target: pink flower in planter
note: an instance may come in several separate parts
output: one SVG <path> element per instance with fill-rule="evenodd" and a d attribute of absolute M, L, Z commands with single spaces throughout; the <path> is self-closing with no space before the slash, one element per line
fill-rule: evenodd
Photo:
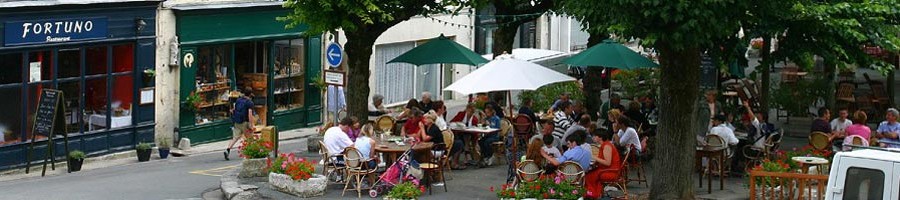
<path fill-rule="evenodd" d="M 572 190 L 572 194 L 573 194 L 577 195 L 578 193 L 578 191 L 576 190 Z"/>
<path fill-rule="evenodd" d="M 551 195 L 555 195 L 556 194 L 555 190 L 551 188 L 549 191 Z"/>

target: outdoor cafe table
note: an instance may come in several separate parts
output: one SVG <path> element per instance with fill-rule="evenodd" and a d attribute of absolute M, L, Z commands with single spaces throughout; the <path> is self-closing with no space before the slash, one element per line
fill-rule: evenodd
<path fill-rule="evenodd" d="M 388 140 L 376 140 L 376 144 L 374 147 L 375 152 L 382 153 L 386 157 L 384 161 L 386 166 L 390 166 L 393 162 L 397 160 L 399 155 L 404 153 L 405 151 L 409 149 L 411 144 L 407 143 L 403 145 L 400 145 L 396 142 Z M 415 144 L 412 148 L 414 152 L 421 152 L 431 150 L 434 145 L 432 142 L 423 142 Z"/>
<path fill-rule="evenodd" d="M 724 170 L 723 161 L 725 158 L 725 147 L 702 146 L 698 146 L 696 149 L 696 162 L 701 163 L 702 158 L 709 158 L 708 167 L 711 163 L 713 158 L 717 158 L 717 166 L 719 174 L 720 190 L 724 190 Z M 712 174 L 710 173 L 707 177 L 708 194 L 712 192 L 711 178 Z M 702 188 L 703 182 L 703 169 L 699 174 L 700 183 L 700 187 Z M 697 166 L 702 166 L 701 164 Z"/>
<path fill-rule="evenodd" d="M 799 157 L 792 157 L 791 159 L 796 162 L 800 164 L 801 170 L 803 174 L 807 174 L 809 169 L 808 170 L 809 166 L 816 166 L 817 171 L 818 169 L 818 174 L 824 174 L 824 172 L 823 168 L 829 164 L 829 161 L 826 159 L 818 157 L 803 157 L 797 156 Z"/>
<path fill-rule="evenodd" d="M 473 160 L 478 161 L 481 159 L 481 155 L 479 151 L 478 144 L 477 142 L 482 135 L 486 134 L 499 132 L 499 129 L 493 128 L 487 128 L 471 127 L 463 128 L 460 127 L 456 128 L 451 128 L 451 131 L 456 135 L 461 136 L 467 134 L 471 135 L 471 140 L 465 142 L 468 148 L 467 152 L 469 152 L 472 156 Z"/>

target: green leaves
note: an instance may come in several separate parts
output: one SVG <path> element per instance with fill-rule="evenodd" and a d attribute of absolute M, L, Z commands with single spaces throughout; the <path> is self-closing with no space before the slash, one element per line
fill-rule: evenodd
<path fill-rule="evenodd" d="M 338 29 L 342 29 L 346 31 L 355 31 L 369 27 L 389 27 L 406 20 L 413 16 L 444 13 L 451 14 L 459 10 L 451 10 L 452 7 L 467 7 L 475 4 L 476 0 L 444 0 L 432 1 L 410 0 L 285 0 L 283 6 L 294 11 L 287 16 L 278 18 L 279 20 L 288 21 L 288 26 L 295 26 L 301 24 L 310 24 L 309 34 L 317 34 L 327 31 Z"/>

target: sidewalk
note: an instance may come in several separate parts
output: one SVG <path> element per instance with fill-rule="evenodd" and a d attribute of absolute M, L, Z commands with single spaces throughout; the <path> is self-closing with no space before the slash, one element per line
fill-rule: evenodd
<path fill-rule="evenodd" d="M 128 150 L 126 151 L 95 157 L 86 158 L 82 166 L 82 171 L 86 171 L 108 167 L 137 164 L 136 153 L 134 150 Z M 178 152 L 184 154 L 185 157 L 213 152 L 220 152 L 224 150 L 228 144 L 229 140 L 209 143 L 193 146 L 188 150 L 183 150 L 173 149 L 172 152 Z M 37 165 L 33 164 L 30 171 L 27 175 L 24 168 L 9 170 L 0 172 L 0 182 L 9 181 L 41 176 L 42 165 Z M 317 134 L 315 127 L 310 127 L 279 132 L 279 141 L 285 141 L 306 138 Z M 55 176 L 67 173 L 65 159 L 56 163 L 56 170 L 51 170 L 49 162 L 47 168 L 47 176 Z M 159 160 L 158 153 L 154 147 L 151 157 L 151 162 L 155 160 Z M 231 158 L 236 158 L 236 152 Z"/>

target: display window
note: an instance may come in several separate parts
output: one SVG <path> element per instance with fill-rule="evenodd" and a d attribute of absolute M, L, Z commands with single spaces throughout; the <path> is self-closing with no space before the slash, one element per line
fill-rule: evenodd
<path fill-rule="evenodd" d="M 296 39 L 294 40 L 280 40 L 275 42 L 276 55 L 275 62 L 274 90 L 276 111 L 283 111 L 303 107 L 305 95 L 305 73 L 306 69 L 305 62 L 305 45 L 303 39 Z"/>

